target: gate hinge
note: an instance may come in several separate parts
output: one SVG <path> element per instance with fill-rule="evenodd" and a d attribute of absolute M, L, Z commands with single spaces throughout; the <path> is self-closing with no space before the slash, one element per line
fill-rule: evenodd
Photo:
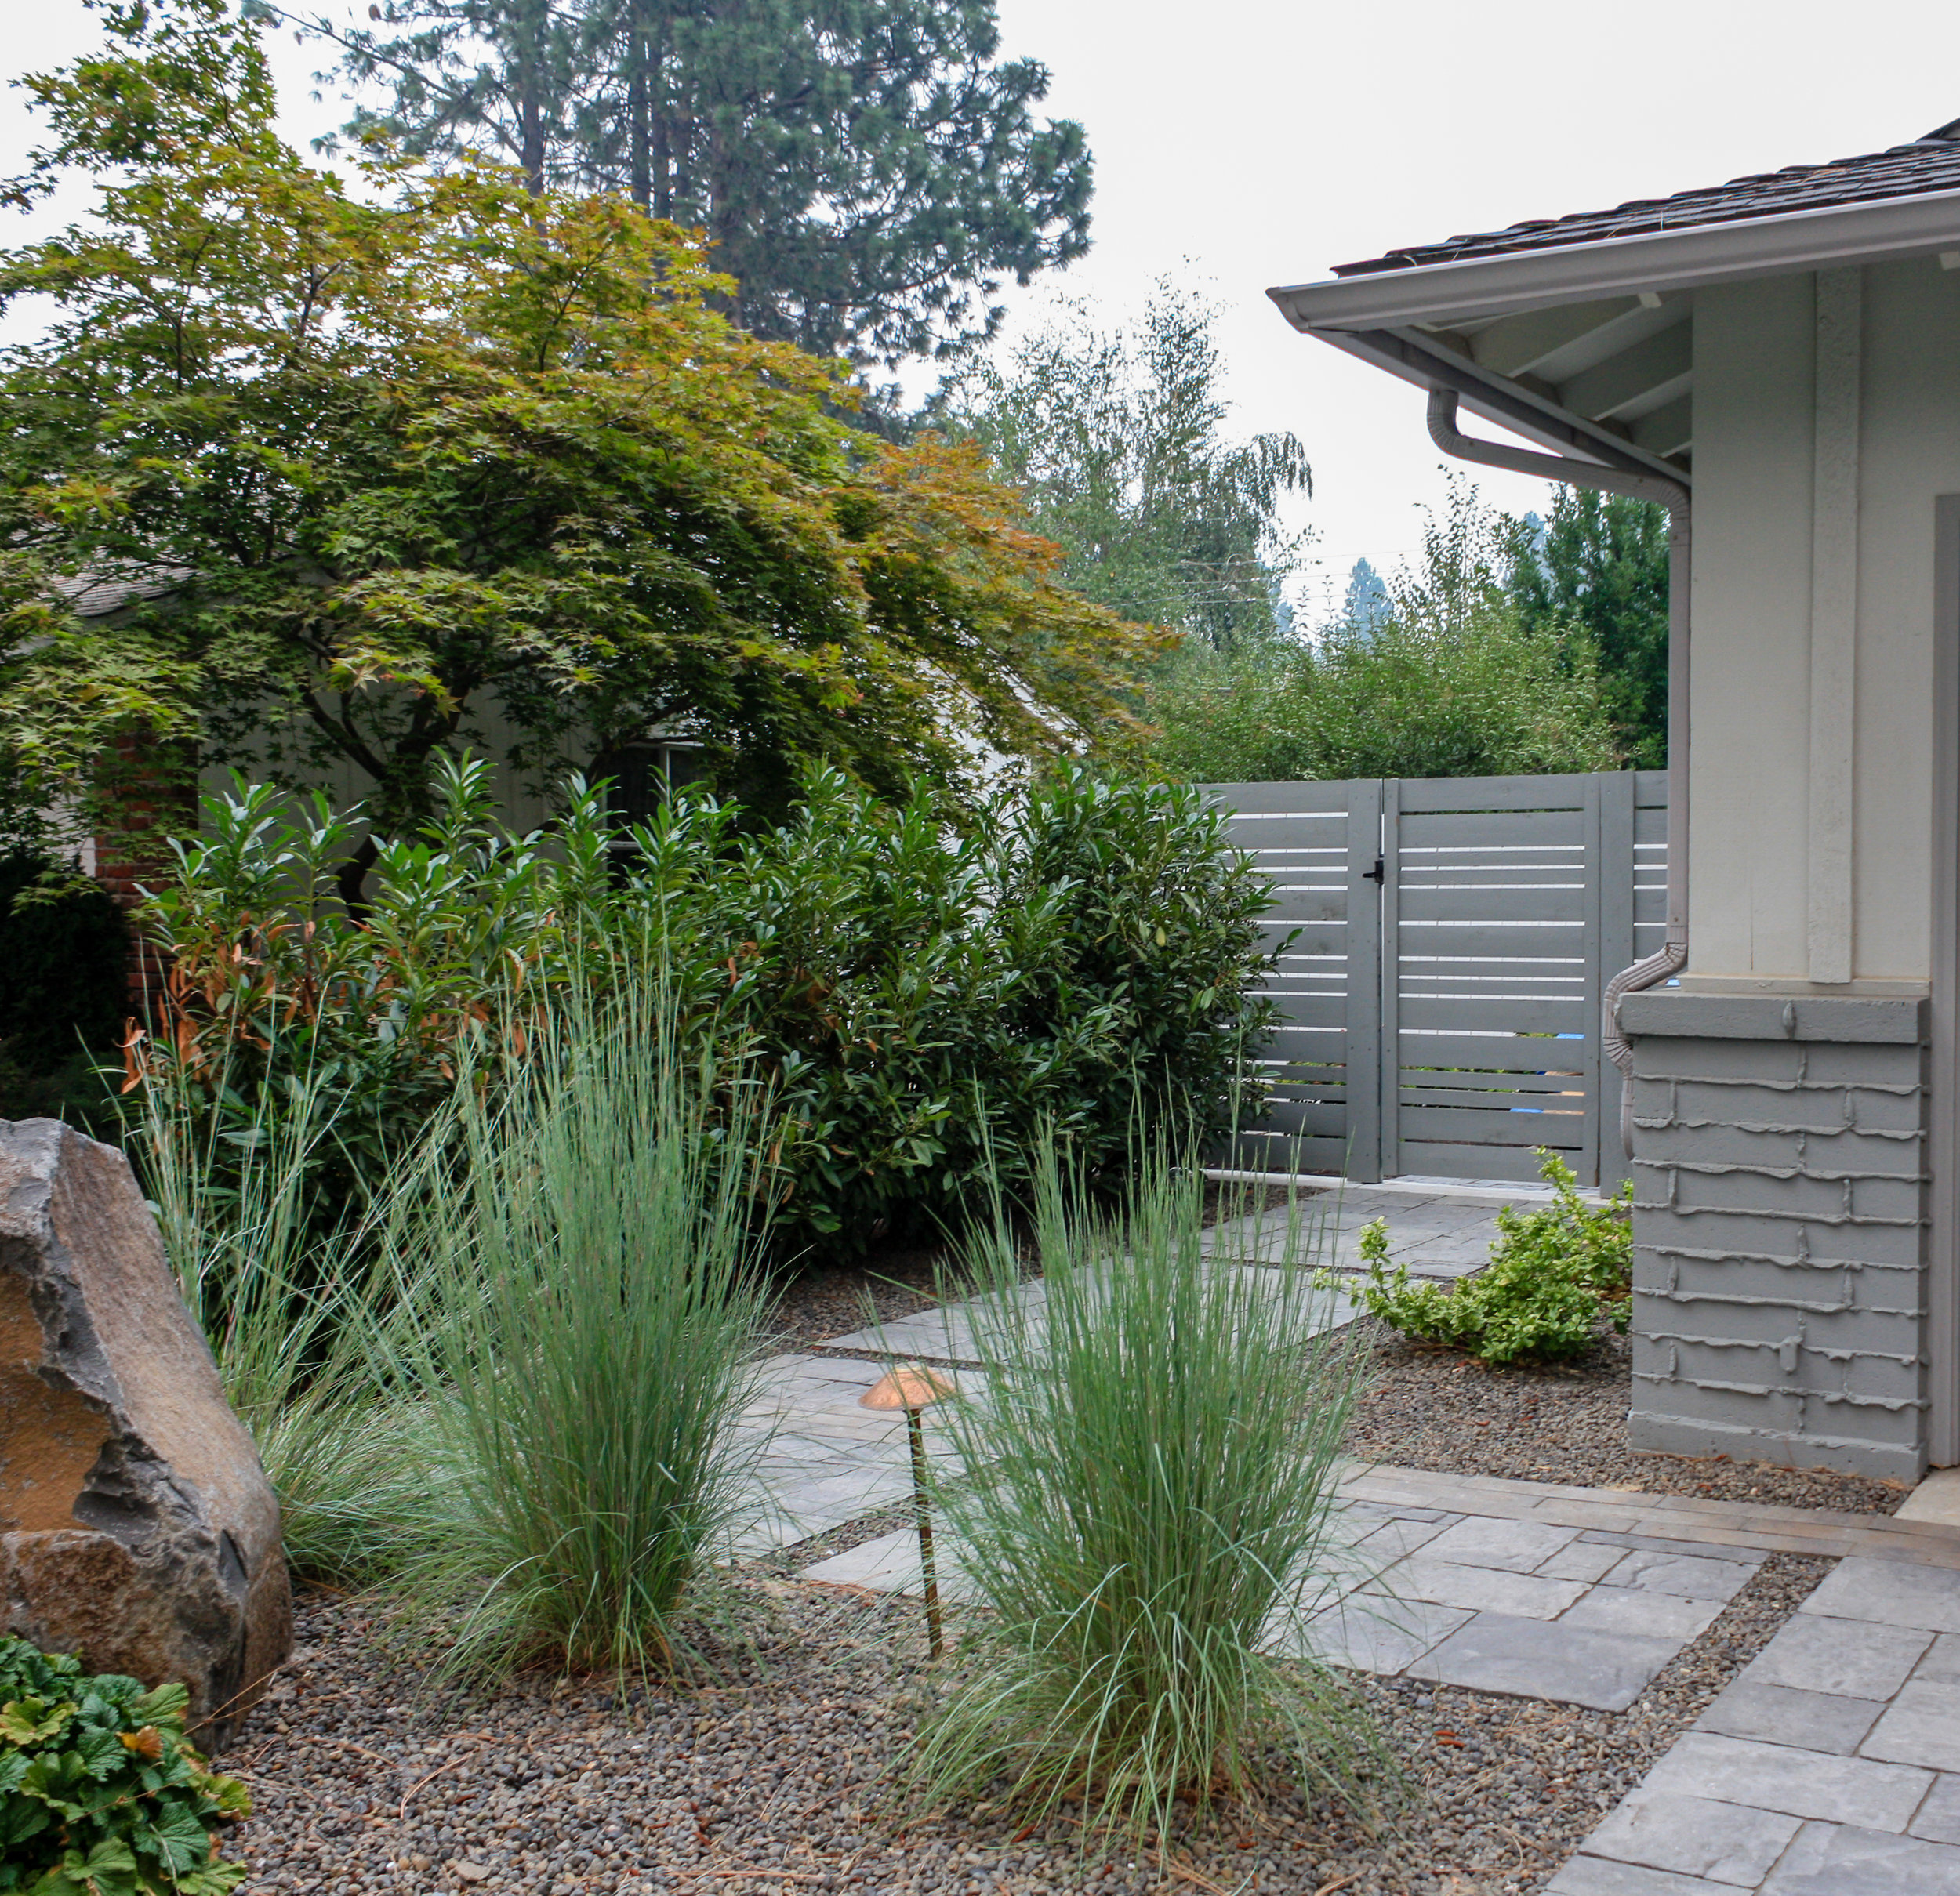
<path fill-rule="evenodd" d="M 1374 880 L 1379 884 L 1385 883 L 1385 856 L 1377 854 L 1374 868 L 1363 872 L 1365 879 Z"/>

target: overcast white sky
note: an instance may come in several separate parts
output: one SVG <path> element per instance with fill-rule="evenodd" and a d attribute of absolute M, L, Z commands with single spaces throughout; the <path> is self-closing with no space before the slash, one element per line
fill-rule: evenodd
<path fill-rule="evenodd" d="M 1292 331 L 1263 295 L 1267 286 L 1325 277 L 1330 265 L 1407 244 L 1716 183 L 1732 176 L 1885 148 L 1960 117 L 1960 10 L 1949 0 L 1874 0 L 1858 8 L 1751 0 L 1646 0 L 1634 7 L 1593 0 L 1405 0 L 1394 6 L 1334 0 L 1000 0 L 1004 53 L 1039 57 L 1054 74 L 1047 110 L 1083 121 L 1097 164 L 1093 251 L 1056 281 L 1118 317 L 1137 307 L 1163 272 L 1186 270 L 1227 306 L 1223 337 L 1240 430 L 1292 429 L 1307 444 L 1317 489 L 1302 514 L 1319 534 L 1319 557 L 1337 590 L 1357 556 L 1386 567 L 1417 543 L 1417 506 L 1438 498 L 1443 484 L 1417 391 Z M 95 37 L 81 0 L 18 0 L 10 9 L 4 61 L 11 74 L 58 62 Z M 299 143 L 342 115 L 307 100 L 307 76 L 318 59 L 286 39 L 276 51 L 289 132 Z M 10 169 L 31 134 L 16 93 L 0 100 L 0 165 Z M 1543 484 L 1486 470 L 1484 492 L 1514 510 L 1544 503 Z"/>

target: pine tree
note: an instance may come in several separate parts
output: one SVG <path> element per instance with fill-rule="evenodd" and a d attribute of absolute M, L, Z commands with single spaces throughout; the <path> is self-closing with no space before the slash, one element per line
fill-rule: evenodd
<path fill-rule="evenodd" d="M 1511 524 L 1508 589 L 1526 627 L 1577 629 L 1589 642 L 1617 730 L 1635 765 L 1661 768 L 1668 755 L 1668 530 L 1664 509 L 1639 499 L 1567 488 L 1555 492 L 1548 522 L 1530 516 Z"/>
<path fill-rule="evenodd" d="M 707 233 L 717 267 L 737 280 L 731 315 L 753 334 L 864 361 L 957 352 L 993 334 L 1002 311 L 992 299 L 1007 275 L 1022 282 L 1086 251 L 1092 167 L 1080 125 L 1034 117 L 1049 76 L 1034 60 L 1000 62 L 993 0 L 384 0 L 366 25 L 309 24 L 341 49 L 335 77 L 386 102 L 356 110 L 350 133 L 385 132 L 417 157 L 479 150 L 519 166 L 531 187 L 620 192 L 654 215 Z"/>
<path fill-rule="evenodd" d="M 1344 620 L 1354 633 L 1364 636 L 1370 634 L 1392 614 L 1388 589 L 1377 571 L 1365 557 L 1358 559 L 1352 569 L 1344 603 Z"/>

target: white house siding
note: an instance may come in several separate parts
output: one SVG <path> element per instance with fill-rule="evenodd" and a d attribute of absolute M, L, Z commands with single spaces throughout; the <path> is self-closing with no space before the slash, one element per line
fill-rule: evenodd
<path fill-rule="evenodd" d="M 1809 275 L 1697 292 L 1695 319 L 1695 534 L 1690 988 L 1801 992 L 1813 982 L 1809 944 L 1812 517 L 1816 440 L 1816 280 Z M 1960 274 L 1929 259 L 1867 268 L 1864 280 L 1852 872 L 1854 985 L 1838 992 L 1922 990 L 1930 977 L 1934 498 L 1960 490 Z"/>
<path fill-rule="evenodd" d="M 1635 1441 L 1680 1453 L 1724 1452 L 1912 1479 L 1925 1465 L 1955 1372 L 1956 1340 L 1930 1326 L 1929 1278 L 1951 1267 L 1929 1242 L 1927 991 L 1933 971 L 1935 499 L 1960 491 L 1960 276 L 1931 259 L 1867 267 L 1849 314 L 1858 335 L 1856 386 L 1834 372 L 1819 336 L 1847 318 L 1843 283 L 1820 311 L 1818 279 L 1808 274 L 1697 293 L 1690 963 L 1678 992 L 1630 999 L 1621 1017 L 1635 1043 Z M 1819 683 L 1849 637 L 1853 705 Z M 1839 785 L 1824 745 L 1849 737 L 1849 772 Z"/>

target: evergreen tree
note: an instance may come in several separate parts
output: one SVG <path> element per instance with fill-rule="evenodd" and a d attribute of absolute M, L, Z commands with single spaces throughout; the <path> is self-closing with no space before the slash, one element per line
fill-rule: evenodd
<path fill-rule="evenodd" d="M 1616 729 L 1635 766 L 1661 768 L 1667 758 L 1668 586 L 1668 521 L 1664 508 L 1636 498 L 1563 486 L 1555 495 L 1548 522 L 1529 516 L 1510 523 L 1508 587 L 1523 625 L 1534 630 L 1556 628 L 1582 635 L 1589 644 Z"/>
<path fill-rule="evenodd" d="M 1292 625 L 1282 585 L 1300 563 L 1308 536 L 1286 532 L 1278 513 L 1284 495 L 1312 491 L 1304 447 L 1290 433 L 1268 433 L 1236 444 L 1229 438 L 1214 306 L 1164 279 L 1133 327 L 1102 331 L 1079 304 L 1016 347 L 1005 361 L 965 364 L 942 386 L 925 419 L 978 442 L 1004 477 L 1022 488 L 1035 528 L 1065 549 L 1064 578 L 1083 596 L 1132 620 L 1176 630 L 1216 649 L 1286 636 Z"/>
<path fill-rule="evenodd" d="M 1344 618 L 1348 629 L 1364 636 L 1378 629 L 1391 615 L 1392 607 L 1388 590 L 1378 573 L 1365 557 L 1356 560 L 1352 570 L 1344 604 Z"/>
<path fill-rule="evenodd" d="M 369 24 L 307 24 L 341 49 L 335 77 L 384 101 L 358 109 L 347 131 L 387 134 L 413 157 L 485 152 L 520 167 L 532 190 L 620 191 L 652 215 L 706 232 L 717 267 L 736 280 L 730 314 L 753 334 L 862 361 L 955 352 L 993 335 L 1002 312 L 992 299 L 1006 275 L 1021 281 L 1086 252 L 1092 167 L 1080 125 L 1034 117 L 1049 76 L 1036 61 L 999 62 L 994 0 L 387 0 L 368 7 Z"/>

